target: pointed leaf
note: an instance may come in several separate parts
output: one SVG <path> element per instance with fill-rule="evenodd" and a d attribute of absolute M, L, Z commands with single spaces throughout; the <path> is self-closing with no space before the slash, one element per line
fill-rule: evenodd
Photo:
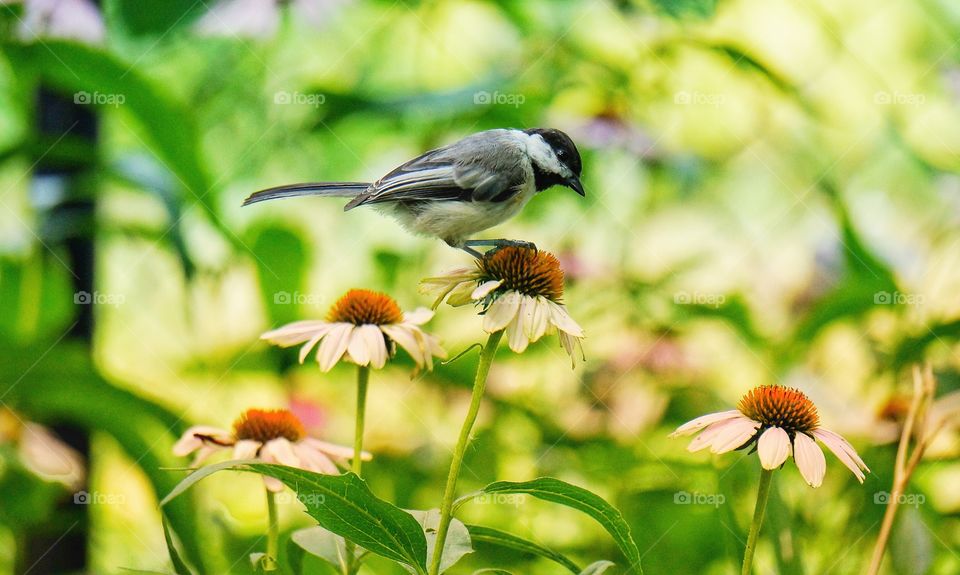
<path fill-rule="evenodd" d="M 491 494 L 503 493 L 528 494 L 543 500 L 561 504 L 583 512 L 595 519 L 612 536 L 622 552 L 628 560 L 629 567 L 636 570 L 637 574 L 642 574 L 639 550 L 630 533 L 630 528 L 619 511 L 597 495 L 585 489 L 554 478 L 545 477 L 525 482 L 511 482 L 503 481 L 490 484 L 482 489 L 480 493 Z M 468 495 L 458 500 L 457 505 L 464 503 L 476 496 Z"/>
<path fill-rule="evenodd" d="M 320 558 L 326 561 L 338 569 L 343 569 L 348 554 L 345 539 L 320 526 L 315 526 L 298 530 L 292 533 L 291 542 L 304 551 Z M 355 547 L 355 556 L 363 555 L 363 550 Z"/>
<path fill-rule="evenodd" d="M 585 568 L 579 575 L 600 575 L 605 572 L 611 567 L 614 567 L 615 563 L 606 560 L 602 560 L 594 563 Z"/>
<path fill-rule="evenodd" d="M 510 533 L 488 527 L 476 525 L 466 525 L 471 537 L 474 542 L 483 542 L 547 558 L 563 566 L 576 575 L 582 572 L 577 564 L 566 557 L 543 546 Z"/>
<path fill-rule="evenodd" d="M 444 572 L 455 564 L 465 555 L 473 551 L 470 534 L 466 526 L 454 517 L 450 524 L 440 564 L 440 573 Z M 427 551 L 428 565 L 432 561 L 440 517 L 440 509 L 432 509 L 427 511 L 415 510 L 407 510 L 420 524 L 424 532 L 427 543 Z"/>

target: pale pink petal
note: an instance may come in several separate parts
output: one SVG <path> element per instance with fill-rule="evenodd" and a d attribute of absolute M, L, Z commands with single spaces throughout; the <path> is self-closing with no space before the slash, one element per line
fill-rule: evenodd
<path fill-rule="evenodd" d="M 426 344 L 429 352 L 435 357 L 442 359 L 446 359 L 448 356 L 447 352 L 442 346 L 439 338 L 425 333 L 424 335 Z"/>
<path fill-rule="evenodd" d="M 348 343 L 347 352 L 352 362 L 360 366 L 365 366 L 369 364 L 370 360 L 370 351 L 367 345 L 367 341 L 363 334 L 364 328 L 372 328 L 380 335 L 380 330 L 378 326 L 374 325 L 364 325 L 356 327 L 353 331 Z"/>
<path fill-rule="evenodd" d="M 472 300 L 481 300 L 487 296 L 503 284 L 503 280 L 493 280 L 485 282 L 473 290 L 470 296 Z"/>
<path fill-rule="evenodd" d="M 365 325 L 357 330 L 365 340 L 367 349 L 370 355 L 370 365 L 377 369 L 383 368 L 388 358 L 388 352 L 386 346 L 385 336 L 379 326 L 369 325 Z"/>
<path fill-rule="evenodd" d="M 407 328 L 413 336 L 424 360 L 424 365 L 426 369 L 432 371 L 433 367 L 433 357 L 429 352 L 429 345 L 426 340 L 426 335 L 419 327 L 410 325 Z"/>
<path fill-rule="evenodd" d="M 211 455 L 227 448 L 228 447 L 208 443 L 206 443 L 194 452 L 194 456 L 191 462 L 191 467 L 198 467 L 206 461 Z"/>
<path fill-rule="evenodd" d="M 421 325 L 431 320 L 434 315 L 433 311 L 424 307 L 420 307 L 411 312 L 405 312 L 403 316 L 403 323 L 410 323 L 416 325 Z"/>
<path fill-rule="evenodd" d="M 281 437 L 269 441 L 264 444 L 260 451 L 260 458 L 264 461 L 270 463 L 277 463 L 293 467 L 300 467 L 300 460 L 294 451 L 291 442 L 285 438 Z"/>
<path fill-rule="evenodd" d="M 522 317 L 518 314 L 508 325 L 505 333 L 510 349 L 517 353 L 522 353 L 528 346 L 529 340 L 524 332 L 522 325 L 523 321 Z M 521 303 L 521 310 L 524 308 Z"/>
<path fill-rule="evenodd" d="M 292 446 L 300 460 L 304 468 L 310 471 L 332 475 L 338 475 L 340 472 L 339 468 L 323 453 L 309 444 L 304 442 L 300 442 Z"/>
<path fill-rule="evenodd" d="M 516 316 L 519 308 L 521 296 L 516 292 L 511 291 L 504 294 L 497 298 L 488 308 L 484 316 L 483 325 L 483 329 L 488 333 L 493 333 L 503 330 Z"/>
<path fill-rule="evenodd" d="M 580 338 L 570 335 L 562 331 L 558 331 L 558 336 L 562 347 L 571 358 L 571 367 L 575 369 L 577 357 L 579 356 L 583 358 L 583 352 Z"/>
<path fill-rule="evenodd" d="M 742 446 L 756 434 L 756 430 L 760 427 L 760 423 L 745 417 L 731 420 L 731 422 L 714 440 L 710 451 L 715 454 L 720 454 L 732 451 Z"/>
<path fill-rule="evenodd" d="M 791 443 L 789 436 L 786 431 L 778 427 L 771 427 L 762 433 L 758 441 L 757 450 L 763 468 L 769 470 L 776 469 L 784 463 L 790 452 Z"/>
<path fill-rule="evenodd" d="M 826 467 L 824 455 L 821 449 L 814 440 L 804 433 L 800 432 L 795 434 L 794 443 L 794 458 L 801 474 L 807 483 L 814 488 L 819 487 L 822 483 L 825 473 Z"/>
<path fill-rule="evenodd" d="M 262 445 L 261 442 L 253 440 L 238 440 L 234 446 L 233 455 L 234 459 L 241 460 L 247 460 L 256 458 L 258 451 Z"/>
<path fill-rule="evenodd" d="M 79 487 L 83 482 L 86 476 L 86 468 L 82 455 L 74 449 L 62 441 L 47 428 L 39 424 L 27 422 L 23 427 L 18 446 L 19 454 L 24 464 L 40 475 L 52 479 L 70 487 Z"/>
<path fill-rule="evenodd" d="M 262 334 L 260 338 L 276 345 L 287 347 L 301 343 L 309 340 L 317 334 L 329 328 L 330 323 L 322 320 L 306 320 L 292 323 Z"/>
<path fill-rule="evenodd" d="M 549 300 L 545 300 L 550 310 L 550 320 L 557 328 L 575 337 L 583 337 L 584 333 L 582 329 L 572 318 L 567 311 L 565 307 Z"/>
<path fill-rule="evenodd" d="M 826 445 L 847 468 L 851 470 L 861 484 L 865 478 L 863 471 L 870 471 L 857 454 L 853 448 L 844 438 L 833 432 L 821 428 L 813 431 L 812 435 Z"/>
<path fill-rule="evenodd" d="M 336 459 L 351 459 L 354 452 L 352 448 L 327 442 L 314 438 L 305 438 L 303 442 L 319 450 Z M 372 459 L 372 454 L 366 451 L 361 451 L 361 460 L 368 461 Z"/>
<path fill-rule="evenodd" d="M 531 312 L 528 317 L 525 317 L 525 330 L 530 341 L 538 341 L 546 332 L 549 326 L 550 308 L 546 300 L 541 297 L 537 297 L 533 302 Z"/>
<path fill-rule="evenodd" d="M 321 371 L 329 371 L 342 357 L 346 351 L 349 344 L 351 336 L 355 326 L 348 323 L 337 323 L 330 331 L 321 343 L 317 356 L 317 360 Z"/>
<path fill-rule="evenodd" d="M 730 410 L 728 411 L 712 413 L 701 416 L 682 425 L 669 435 L 670 438 L 681 436 L 691 435 L 711 424 L 743 416 L 738 410 Z"/>
<path fill-rule="evenodd" d="M 200 448 L 204 444 L 204 440 L 200 436 L 209 436 L 223 442 L 233 443 L 232 435 L 227 431 L 220 428 L 209 426 L 192 426 L 186 430 L 179 440 L 173 445 L 173 455 L 180 457 L 185 456 Z"/>
<path fill-rule="evenodd" d="M 399 325 L 384 325 L 379 328 L 408 353 L 418 366 L 423 367 L 427 362 L 426 355 L 420 343 L 412 331 L 417 328 L 411 326 Z"/>
<path fill-rule="evenodd" d="M 282 491 L 285 485 L 279 480 L 273 477 L 263 476 L 263 480 L 266 487 L 269 491 L 276 493 Z"/>
<path fill-rule="evenodd" d="M 734 418 L 719 421 L 708 425 L 703 429 L 702 433 L 692 440 L 687 449 L 691 452 L 695 452 L 708 447 L 712 447 L 715 440 L 720 434 L 740 420 L 746 420 L 745 416 L 741 414 Z"/>
<path fill-rule="evenodd" d="M 299 363 L 303 363 L 310 352 L 323 337 L 327 334 L 334 324 L 326 324 L 322 329 L 318 329 L 312 338 L 305 344 L 301 348 L 299 354 Z"/>

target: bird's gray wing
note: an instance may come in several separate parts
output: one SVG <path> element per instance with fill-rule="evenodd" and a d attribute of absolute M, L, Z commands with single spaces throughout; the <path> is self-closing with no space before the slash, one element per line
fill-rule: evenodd
<path fill-rule="evenodd" d="M 362 204 L 404 201 L 503 201 L 512 196 L 526 179 L 523 163 L 525 153 L 512 138 L 492 138 L 488 136 L 480 141 L 474 135 L 449 146 L 428 152 L 400 166 L 376 182 L 369 191 L 356 198 L 347 205 L 346 210 Z"/>

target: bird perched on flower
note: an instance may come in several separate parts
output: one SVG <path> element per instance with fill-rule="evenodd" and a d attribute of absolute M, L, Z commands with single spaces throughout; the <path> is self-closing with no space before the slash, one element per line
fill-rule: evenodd
<path fill-rule="evenodd" d="M 580 154 L 570 137 L 560 130 L 535 128 L 526 130 L 496 129 L 475 133 L 447 146 L 429 151 L 403 164 L 373 183 L 357 182 L 323 182 L 286 185 L 255 192 L 244 201 L 244 205 L 279 198 L 308 195 L 353 198 L 345 207 L 345 212 L 362 205 L 371 205 L 396 218 L 406 229 L 420 235 L 436 237 L 477 257 L 481 255 L 470 246 L 497 246 L 527 244 L 508 240 L 471 240 L 472 235 L 499 224 L 516 215 L 535 194 L 557 185 L 569 187 L 581 195 L 585 195 L 580 179 L 582 166 Z"/>

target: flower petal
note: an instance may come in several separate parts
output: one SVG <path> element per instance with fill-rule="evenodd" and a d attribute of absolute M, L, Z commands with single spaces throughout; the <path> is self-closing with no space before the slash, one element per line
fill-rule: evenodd
<path fill-rule="evenodd" d="M 494 333 L 502 330 L 516 317 L 522 296 L 518 293 L 514 291 L 510 291 L 497 298 L 488 308 L 484 316 L 483 325 L 483 329 L 488 333 Z"/>
<path fill-rule="evenodd" d="M 301 343 L 309 340 L 318 333 L 328 328 L 331 324 L 328 322 L 320 320 L 305 320 L 291 323 L 274 330 L 266 332 L 260 336 L 260 339 L 268 341 L 276 345 L 287 347 Z"/>
<path fill-rule="evenodd" d="M 473 300 L 482 300 L 503 284 L 503 280 L 492 280 L 485 282 L 472 291 L 470 298 Z"/>
<path fill-rule="evenodd" d="M 239 460 L 247 460 L 256 458 L 257 453 L 263 444 L 257 440 L 238 440 L 234 446 L 233 451 L 233 458 Z"/>
<path fill-rule="evenodd" d="M 316 345 L 329 331 L 332 327 L 333 324 L 328 324 L 322 329 L 318 329 L 312 338 L 305 344 L 301 348 L 299 355 L 299 363 L 302 364 L 310 352 Z"/>
<path fill-rule="evenodd" d="M 301 441 L 315 448 L 336 459 L 351 459 L 354 453 L 352 448 L 327 442 L 314 438 L 307 438 Z M 372 459 L 372 454 L 366 451 L 361 451 L 361 460 L 368 461 Z"/>
<path fill-rule="evenodd" d="M 829 430 L 818 428 L 812 432 L 813 437 L 818 439 L 826 445 L 848 469 L 852 471 L 860 483 L 863 483 L 865 476 L 864 471 L 870 471 L 851 445 L 841 436 Z"/>
<path fill-rule="evenodd" d="M 545 298 L 539 297 L 534 300 L 529 320 L 525 325 L 528 338 L 534 342 L 539 340 L 546 332 L 549 326 L 550 310 L 549 304 Z"/>
<path fill-rule="evenodd" d="M 672 438 L 682 436 L 690 435 L 697 432 L 714 423 L 743 416 L 738 410 L 730 410 L 728 411 L 712 413 L 701 416 L 682 425 L 668 436 Z"/>
<path fill-rule="evenodd" d="M 794 458 L 801 474 L 807 483 L 814 488 L 819 487 L 822 483 L 825 473 L 825 459 L 821 449 L 814 440 L 804 433 L 798 431 L 794 438 Z"/>
<path fill-rule="evenodd" d="M 688 446 L 688 451 L 695 452 L 708 447 L 713 447 L 715 439 L 735 424 L 741 421 L 746 421 L 752 423 L 757 423 L 738 413 L 737 417 L 716 422 L 708 425 L 699 436 L 695 437 Z"/>
<path fill-rule="evenodd" d="M 391 325 L 383 325 L 379 328 L 407 352 L 419 367 L 423 367 L 427 363 L 425 357 L 425 353 L 413 332 L 417 327 L 401 324 L 395 324 Z"/>
<path fill-rule="evenodd" d="M 584 335 L 584 331 L 571 317 L 564 306 L 546 299 L 550 312 L 550 319 L 551 323 L 561 330 L 573 336 L 582 338 Z"/>
<path fill-rule="evenodd" d="M 340 471 L 330 458 L 319 450 L 307 443 L 302 441 L 292 446 L 302 463 L 303 467 L 309 471 L 331 475 L 338 475 Z"/>
<path fill-rule="evenodd" d="M 732 451 L 742 446 L 755 435 L 757 430 L 761 424 L 748 418 L 744 417 L 732 420 L 725 427 L 715 438 L 711 447 L 711 452 L 715 454 L 720 454 Z"/>
<path fill-rule="evenodd" d="M 365 366 L 369 364 L 371 354 L 366 339 L 363 334 L 363 330 L 368 327 L 373 328 L 379 336 L 380 332 L 379 327 L 375 325 L 365 325 L 356 327 L 353 331 L 348 344 L 347 353 L 352 361 L 359 366 Z"/>
<path fill-rule="evenodd" d="M 403 323 L 410 323 L 416 325 L 421 325 L 431 320 L 434 315 L 434 311 L 424 307 L 420 307 L 411 312 L 405 312 L 403 316 Z"/>
<path fill-rule="evenodd" d="M 220 428 L 209 426 L 192 426 L 186 430 L 179 440 L 173 445 L 173 455 L 180 457 L 185 456 L 200 448 L 204 443 L 202 436 L 208 436 L 226 442 L 232 442 L 232 435 L 227 431 Z"/>
<path fill-rule="evenodd" d="M 320 369 L 325 372 L 330 370 L 342 357 L 346 351 L 349 344 L 352 333 L 355 326 L 348 323 L 336 323 L 321 343 L 318 351 L 317 358 Z"/>
<path fill-rule="evenodd" d="M 283 491 L 284 485 L 281 481 L 273 477 L 263 476 L 263 480 L 265 485 L 268 490 L 275 493 Z"/>
<path fill-rule="evenodd" d="M 762 433 L 759 439 L 757 448 L 762 467 L 769 470 L 775 469 L 784 463 L 790 452 L 791 445 L 789 436 L 786 431 L 779 427 L 771 427 Z"/>
<path fill-rule="evenodd" d="M 384 334 L 381 330 L 379 326 L 371 325 L 366 325 L 360 327 L 357 331 L 363 338 L 370 356 L 370 365 L 377 369 L 383 368 L 388 358 L 388 353 Z M 355 333 L 354 337 L 358 337 Z"/>
<path fill-rule="evenodd" d="M 290 441 L 285 438 L 281 437 L 269 441 L 264 444 L 260 451 L 260 458 L 264 461 L 270 463 L 277 463 L 293 467 L 300 467 L 301 463 L 299 458 L 295 452 Z"/>
<path fill-rule="evenodd" d="M 506 335 L 510 349 L 517 353 L 522 353 L 528 347 L 529 341 L 523 329 L 523 323 L 522 310 L 525 304 L 521 304 L 520 311 L 508 325 L 506 329 Z"/>

